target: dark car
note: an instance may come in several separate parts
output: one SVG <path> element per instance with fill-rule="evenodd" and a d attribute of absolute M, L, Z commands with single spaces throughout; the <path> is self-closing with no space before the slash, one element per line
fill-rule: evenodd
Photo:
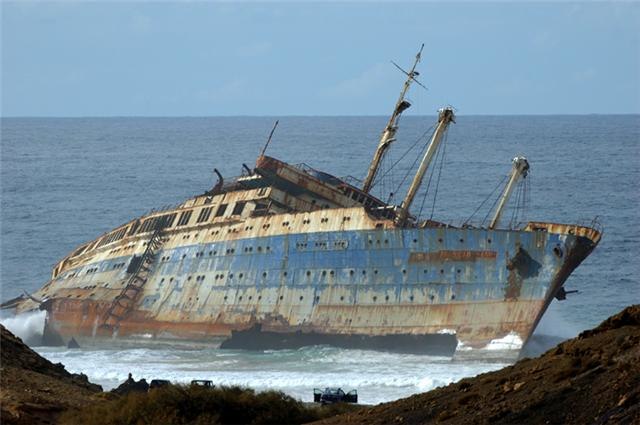
<path fill-rule="evenodd" d="M 152 379 L 149 385 L 149 390 L 156 388 L 157 388 L 168 386 L 172 383 L 168 380 L 156 379 Z"/>
<path fill-rule="evenodd" d="M 191 385 L 201 386 L 203 387 L 210 388 L 214 388 L 214 386 L 211 380 L 192 380 L 191 383 Z"/>
<path fill-rule="evenodd" d="M 325 388 L 325 390 L 323 391 L 319 389 L 314 389 L 314 402 L 318 402 L 322 404 L 328 404 L 344 402 L 345 403 L 357 403 L 358 399 L 357 390 L 353 390 L 347 393 L 346 393 L 340 388 Z"/>

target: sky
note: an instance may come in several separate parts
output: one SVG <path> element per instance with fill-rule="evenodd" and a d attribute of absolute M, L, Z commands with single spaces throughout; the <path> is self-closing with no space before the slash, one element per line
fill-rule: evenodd
<path fill-rule="evenodd" d="M 428 89 L 413 86 L 409 98 L 415 106 L 406 113 L 433 114 L 440 106 L 453 105 L 460 114 L 640 114 L 640 2 L 445 2 L 374 3 L 162 2 L 2 2 L 1 116 L 86 116 L 389 115 L 405 78 L 389 61 L 409 69 L 422 42 L 425 46 L 419 68 L 421 81 Z"/>

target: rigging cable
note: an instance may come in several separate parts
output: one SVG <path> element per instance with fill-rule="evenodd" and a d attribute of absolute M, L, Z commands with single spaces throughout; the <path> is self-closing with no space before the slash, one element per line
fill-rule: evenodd
<path fill-rule="evenodd" d="M 440 165 L 438 173 L 438 178 L 437 178 L 435 190 L 430 219 L 430 221 L 433 217 L 439 186 L 440 179 L 444 162 L 445 152 L 446 154 L 446 148 L 448 137 L 448 129 L 444 136 L 444 140 L 442 144 L 442 154 L 440 160 Z"/>
<path fill-rule="evenodd" d="M 491 213 L 495 208 L 501 196 L 498 196 L 494 201 L 480 225 L 482 227 L 488 218 Z M 508 173 L 502 181 L 503 181 L 510 176 L 509 175 Z"/>
<path fill-rule="evenodd" d="M 508 175 L 505 175 L 494 188 L 489 194 L 476 209 L 471 215 L 462 225 L 463 226 L 467 225 L 477 213 L 484 205 L 493 195 L 495 192 L 504 182 L 507 179 Z M 484 224 L 484 219 L 483 222 Z"/>
<path fill-rule="evenodd" d="M 393 170 L 395 166 L 403 160 L 418 144 L 423 140 L 426 135 L 434 129 L 435 125 L 430 126 L 422 135 L 418 137 L 411 147 L 408 148 L 398 160 L 393 163 L 386 173 L 380 176 L 376 176 L 372 185 L 372 189 L 374 187 Z"/>
<path fill-rule="evenodd" d="M 429 177 L 420 209 L 417 217 L 421 216 L 426 199 L 427 199 L 432 180 L 435 168 L 431 168 L 430 170 Z M 437 149 L 436 148 L 436 153 L 435 162 L 438 163 L 438 161 L 441 150 L 439 145 Z"/>

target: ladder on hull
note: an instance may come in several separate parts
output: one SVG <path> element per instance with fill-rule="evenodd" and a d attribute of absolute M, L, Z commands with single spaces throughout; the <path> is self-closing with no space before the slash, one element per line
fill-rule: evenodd
<path fill-rule="evenodd" d="M 146 249 L 142 255 L 133 257 L 128 267 L 127 272 L 131 274 L 125 286 L 120 293 L 113 301 L 103 317 L 100 327 L 112 330 L 117 330 L 121 321 L 128 315 L 135 305 L 138 298 L 152 271 L 152 267 L 155 262 L 157 252 L 164 242 L 162 235 L 164 226 L 159 222 L 147 244 Z"/>

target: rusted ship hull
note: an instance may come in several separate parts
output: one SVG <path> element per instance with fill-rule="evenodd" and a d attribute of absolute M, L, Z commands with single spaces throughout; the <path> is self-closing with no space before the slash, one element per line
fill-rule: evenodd
<path fill-rule="evenodd" d="M 48 299 L 40 307 L 48 309 L 48 324 L 63 337 L 149 335 L 154 337 L 209 340 L 259 325 L 262 331 L 286 335 L 307 334 L 368 337 L 410 335 L 454 335 L 460 345 L 480 348 L 509 334 L 523 342 L 529 338 L 542 314 L 570 273 L 593 249 L 600 234 L 586 227 L 533 223 L 524 231 L 469 229 L 438 227 L 397 229 L 390 220 L 371 218 L 362 207 L 246 219 L 233 224 L 208 224 L 184 231 L 166 231 L 162 248 L 155 254 L 157 261 L 135 303 L 115 328 L 103 326 L 105 315 L 130 276 L 124 266 L 144 247 L 146 238 L 125 238 L 92 255 L 63 264 L 56 277 L 34 296 Z M 27 301 L 21 308 L 34 308 Z"/>

